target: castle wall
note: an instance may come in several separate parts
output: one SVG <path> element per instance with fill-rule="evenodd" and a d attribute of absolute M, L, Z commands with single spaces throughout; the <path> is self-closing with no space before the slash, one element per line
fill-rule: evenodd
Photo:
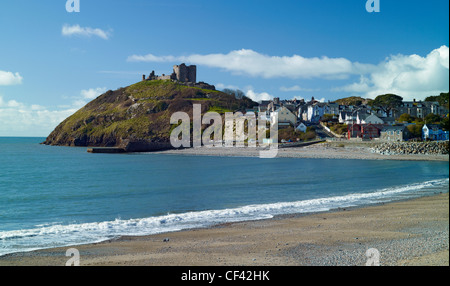
<path fill-rule="evenodd" d="M 160 76 L 157 76 L 156 79 L 159 80 L 163 80 L 172 79 L 172 76 L 170 75 L 164 75 Z"/>
<path fill-rule="evenodd" d="M 153 70 L 152 72 L 147 79 L 145 79 L 145 75 L 143 76 L 143 80 L 168 80 L 166 79 L 176 80 L 180 82 L 187 82 L 196 83 L 196 66 L 194 65 L 186 66 L 183 62 L 182 64 L 173 66 L 173 73 L 170 75 L 164 75 L 164 74 L 160 76 L 155 75 L 155 73 Z"/>
<path fill-rule="evenodd" d="M 175 65 L 173 68 L 174 72 L 176 76 L 176 80 L 183 82 L 186 82 L 187 80 L 188 73 L 187 72 L 187 68 L 185 64 L 180 64 L 182 65 Z"/>
<path fill-rule="evenodd" d="M 191 82 L 196 83 L 196 66 L 194 65 L 192 65 L 188 67 L 188 82 Z"/>

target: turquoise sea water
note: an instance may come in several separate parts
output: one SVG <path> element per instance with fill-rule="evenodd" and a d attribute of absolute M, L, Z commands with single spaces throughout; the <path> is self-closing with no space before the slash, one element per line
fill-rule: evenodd
<path fill-rule="evenodd" d="M 449 188 L 449 162 L 425 162 L 280 158 L 270 159 L 231 157 L 182 156 L 144 153 L 138 154 L 89 154 L 85 148 L 54 147 L 39 145 L 46 138 L 0 138 L 0 255 L 21 251 L 95 242 L 123 235 L 143 235 L 204 226 L 224 222 L 268 218 L 278 214 L 325 211 L 333 208 L 362 205 L 447 192 Z"/>

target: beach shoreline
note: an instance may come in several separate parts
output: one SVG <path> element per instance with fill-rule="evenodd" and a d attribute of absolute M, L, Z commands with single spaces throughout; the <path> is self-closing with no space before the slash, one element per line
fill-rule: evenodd
<path fill-rule="evenodd" d="M 205 228 L 191 229 L 145 236 L 126 236 L 104 242 L 73 246 L 80 252 L 80 265 L 85 266 L 304 266 L 365 265 L 367 258 L 364 253 L 370 248 L 376 248 L 380 253 L 380 265 L 449 265 L 449 193 L 444 193 L 425 197 L 362 207 L 337 209 L 319 213 L 282 215 L 270 219 L 225 223 Z M 69 258 L 64 255 L 71 246 L 28 252 L 10 254 L 0 257 L 0 266 L 42 266 L 47 265 L 64 266 Z"/>
<path fill-rule="evenodd" d="M 374 144 L 361 142 L 356 143 L 352 142 L 328 142 L 299 147 L 285 147 L 279 146 L 276 158 L 297 158 L 320 159 L 345 159 L 368 160 L 392 160 L 415 161 L 449 161 L 449 154 L 444 154 L 440 155 L 434 154 L 418 154 L 396 155 L 386 155 L 372 152 L 370 148 Z M 154 154 L 202 156 L 235 157 L 260 157 L 260 151 L 267 150 L 254 147 L 207 147 L 203 146 L 201 147 L 150 152 Z"/>

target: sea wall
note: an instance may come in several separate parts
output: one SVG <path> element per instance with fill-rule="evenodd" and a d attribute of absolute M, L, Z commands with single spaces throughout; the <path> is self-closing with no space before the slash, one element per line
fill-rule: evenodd
<path fill-rule="evenodd" d="M 377 153 L 387 155 L 417 154 L 442 155 L 449 154 L 449 141 L 443 142 L 391 142 L 381 143 L 371 148 L 372 153 Z"/>

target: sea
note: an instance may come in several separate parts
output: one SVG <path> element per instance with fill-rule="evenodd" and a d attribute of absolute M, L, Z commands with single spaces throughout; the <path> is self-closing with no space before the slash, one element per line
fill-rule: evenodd
<path fill-rule="evenodd" d="M 449 192 L 449 162 L 424 161 L 275 158 L 271 159 L 160 154 L 150 153 L 116 154 L 93 154 L 80 147 L 60 147 L 41 145 L 45 138 L 20 138 L 0 137 L 0 255 L 49 248 L 71 246 L 99 242 L 124 236 L 137 236 L 171 232 L 185 229 L 207 227 L 222 223 L 265 219 L 285 214 L 323 212 L 339 208 L 363 206 Z"/>

